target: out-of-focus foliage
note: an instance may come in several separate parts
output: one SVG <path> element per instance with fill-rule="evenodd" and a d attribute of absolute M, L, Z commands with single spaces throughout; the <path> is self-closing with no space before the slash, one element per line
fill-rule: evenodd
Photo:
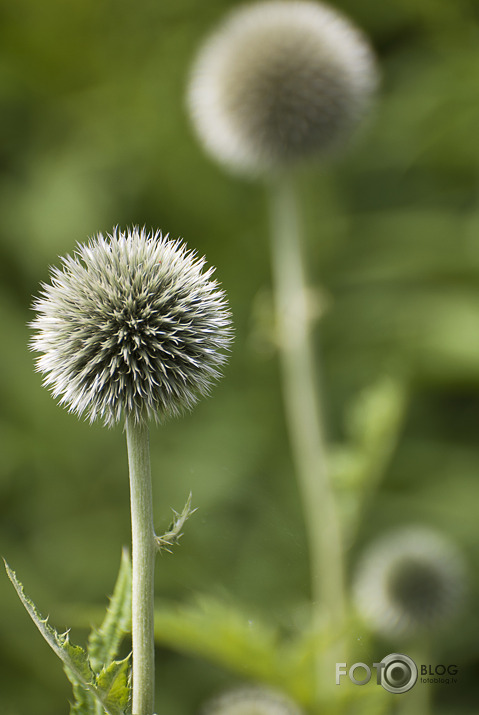
<path fill-rule="evenodd" d="M 114 584 L 120 546 L 129 542 L 128 482 L 123 430 L 88 426 L 55 405 L 34 371 L 28 348 L 31 297 L 57 258 L 97 231 L 133 224 L 159 227 L 207 256 L 229 296 L 235 318 L 236 342 L 224 379 L 192 414 L 152 431 L 152 458 L 158 531 L 167 528 L 171 506 L 182 503 L 191 489 L 197 511 L 188 522 L 180 548 L 157 559 L 157 591 L 160 601 L 190 604 L 199 592 L 226 603 L 232 596 L 247 613 L 264 614 L 287 634 L 303 626 L 309 589 L 305 532 L 287 442 L 268 312 L 269 277 L 266 203 L 262 186 L 228 177 L 204 155 L 194 139 L 184 108 L 184 91 L 191 62 L 202 38 L 235 2 L 90 0 L 0 0 L 0 317 L 3 339 L 0 355 L 0 549 L 59 629 L 68 625 L 67 604 L 82 613 L 101 605 Z M 369 124 L 341 161 L 300 177 L 311 283 L 320 283 L 326 311 L 321 321 L 322 374 L 331 442 L 350 453 L 346 438 L 361 435 L 347 427 L 359 395 L 385 378 L 408 386 L 409 403 L 377 487 L 366 503 L 347 557 L 352 567 L 365 544 L 393 525 L 421 522 L 443 530 L 462 547 L 470 566 L 471 605 L 478 593 L 479 413 L 479 111 L 479 7 L 475 0 L 341 0 L 333 4 L 347 12 L 371 37 L 382 65 L 382 90 Z M 57 660 L 31 626 L 6 577 L 0 584 L 0 706 L 7 715 L 60 715 L 68 712 L 69 688 Z M 158 647 L 158 701 L 169 715 L 189 714 L 225 686 L 238 684 L 239 673 L 169 646 Z M 459 622 L 431 645 L 433 662 L 461 662 L 458 686 L 430 689 L 436 715 L 468 715 L 477 709 L 478 617 L 471 607 Z M 362 647 L 364 632 L 357 627 L 358 660 L 371 661 L 397 649 L 397 643 L 375 642 Z M 71 634 L 74 642 L 85 642 L 84 630 Z"/>

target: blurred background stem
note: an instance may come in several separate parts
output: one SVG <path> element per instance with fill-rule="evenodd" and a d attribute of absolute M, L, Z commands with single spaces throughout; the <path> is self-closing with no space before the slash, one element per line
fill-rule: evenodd
<path fill-rule="evenodd" d="M 132 642 L 133 664 L 133 693 L 132 712 L 136 715 L 153 715 L 154 709 L 155 675 L 154 668 L 154 583 L 155 539 L 153 519 L 151 475 L 149 447 L 149 429 L 147 423 L 140 423 L 126 419 L 126 430 L 130 478 L 131 517 L 132 535 Z"/>
<path fill-rule="evenodd" d="M 311 322 L 301 245 L 301 228 L 293 176 L 281 174 L 270 185 L 271 221 L 271 246 L 273 281 L 278 338 L 282 373 L 283 397 L 294 465 L 297 473 L 309 544 L 314 626 L 318 626 L 320 618 L 326 616 L 329 627 L 337 629 L 343 618 L 344 612 L 343 558 L 340 527 L 334 493 L 329 478 L 317 372 L 319 363 L 311 343 Z"/>

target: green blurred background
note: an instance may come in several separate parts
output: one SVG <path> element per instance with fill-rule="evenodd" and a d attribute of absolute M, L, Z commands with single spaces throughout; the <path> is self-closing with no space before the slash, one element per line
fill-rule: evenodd
<path fill-rule="evenodd" d="M 168 526 L 172 507 L 180 509 L 191 489 L 197 511 L 187 524 L 180 549 L 159 558 L 156 589 L 160 598 L 181 603 L 205 593 L 289 627 L 309 597 L 307 548 L 300 504 L 287 443 L 272 330 L 266 194 L 260 185 L 231 178 L 204 155 L 190 128 L 183 101 L 188 72 L 201 39 L 234 3 L 226 0 L 162 2 L 158 0 L 0 0 L 0 316 L 3 338 L 0 353 L 0 549 L 41 609 L 59 629 L 70 625 L 65 614 L 105 605 L 119 566 L 121 546 L 129 543 L 128 482 L 123 430 L 86 425 L 57 406 L 42 385 L 27 347 L 31 300 L 57 258 L 96 232 L 136 224 L 159 228 L 204 253 L 229 295 L 236 328 L 235 348 L 222 381 L 192 414 L 152 430 L 152 451 L 157 526 Z M 456 688 L 434 690 L 434 713 L 467 715 L 478 712 L 479 618 L 472 608 L 478 591 L 479 528 L 479 3 L 470 0 L 340 0 L 333 4 L 347 13 L 370 35 L 382 67 L 382 88 L 374 113 L 349 153 L 333 166 L 301 176 L 310 278 L 321 283 L 327 310 L 321 325 L 322 376 L 331 442 L 344 440 L 344 416 L 356 394 L 393 369 L 409 377 L 412 395 L 397 448 L 348 556 L 351 567 L 363 546 L 391 526 L 414 522 L 439 527 L 461 546 L 471 567 L 470 608 L 462 622 L 437 645 L 437 662 L 459 662 L 462 680 Z M 0 579 L 0 711 L 6 715 L 63 715 L 72 692 L 55 657 L 33 627 L 5 576 Z M 158 649 L 158 712 L 179 715 L 195 712 L 204 699 L 239 680 L 227 670 L 166 648 Z M 82 643 L 87 632 L 77 627 L 71 637 Z"/>

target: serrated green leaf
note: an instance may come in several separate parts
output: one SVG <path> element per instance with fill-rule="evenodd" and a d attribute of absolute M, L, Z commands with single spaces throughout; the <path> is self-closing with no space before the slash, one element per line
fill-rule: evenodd
<path fill-rule="evenodd" d="M 163 534 L 159 536 L 155 536 L 155 540 L 156 546 L 159 551 L 166 551 L 170 553 L 173 545 L 178 544 L 182 535 L 182 530 L 186 522 L 197 509 L 191 507 L 192 499 L 192 493 L 190 492 L 184 507 L 180 513 L 173 510 L 174 518 L 167 531 Z"/>
<path fill-rule="evenodd" d="M 33 602 L 25 595 L 22 584 L 18 580 L 15 573 L 5 561 L 5 567 L 8 575 L 19 597 L 28 613 L 40 632 L 53 650 L 62 661 L 77 683 L 81 683 L 87 690 L 93 681 L 94 675 L 89 663 L 87 655 L 81 647 L 72 645 L 69 641 L 69 633 L 59 634 L 53 627 L 48 624 L 48 618 L 44 618 L 37 610 Z"/>
<path fill-rule="evenodd" d="M 14 572 L 5 561 L 6 571 L 21 601 L 37 628 L 55 653 L 61 659 L 66 674 L 72 684 L 77 701 L 75 715 L 97 715 L 98 709 L 93 704 L 95 699 L 108 715 L 124 715 L 124 710 L 113 702 L 109 702 L 107 693 L 96 687 L 96 678 L 89 661 L 87 653 L 79 646 L 74 645 L 69 642 L 69 632 L 59 634 L 37 610 L 33 602 L 26 596 L 22 585 L 18 580 Z M 80 693 L 82 689 L 86 694 Z"/>
<path fill-rule="evenodd" d="M 311 699 L 313 688 L 311 663 L 299 662 L 296 652 L 292 650 L 289 643 L 280 639 L 277 629 L 257 618 L 252 618 L 239 608 L 232 605 L 226 605 L 214 599 L 202 597 L 196 604 L 179 607 L 158 606 L 155 610 L 155 639 L 158 644 L 166 645 L 180 652 L 200 656 L 237 674 L 242 678 L 248 678 L 282 688 L 298 701 L 305 703 Z"/>
<path fill-rule="evenodd" d="M 117 579 L 105 619 L 98 629 L 93 629 L 89 637 L 87 650 L 93 670 L 98 674 L 104 666 L 109 666 L 117 655 L 120 644 L 125 635 L 129 633 L 131 628 L 131 562 L 128 551 L 123 549 L 120 567 Z"/>
<path fill-rule="evenodd" d="M 98 676 L 96 681 L 96 685 L 104 695 L 109 706 L 123 711 L 128 705 L 130 695 L 129 680 L 129 674 L 130 656 L 129 656 L 121 661 L 114 661 L 109 666 L 104 668 Z"/>
<path fill-rule="evenodd" d="M 70 715 L 102 715 L 105 711 L 101 705 L 92 694 L 92 693 L 74 684 L 73 689 L 75 698 L 75 702 L 71 704 L 70 711 Z"/>

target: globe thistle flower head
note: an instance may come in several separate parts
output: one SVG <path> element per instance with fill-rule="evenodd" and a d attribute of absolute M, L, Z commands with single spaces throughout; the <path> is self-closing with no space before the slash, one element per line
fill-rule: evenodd
<path fill-rule="evenodd" d="M 266 688 L 256 687 L 249 688 L 239 688 L 225 693 L 215 698 L 205 705 L 201 711 L 201 715 L 303 715 L 295 703 L 278 692 Z"/>
<path fill-rule="evenodd" d="M 377 83 L 377 74 L 372 53 L 366 40 L 346 19 L 325 5 L 307 0 L 270 0 L 235 10 L 201 50 L 193 69 L 188 98 L 191 115 L 200 139 L 215 158 L 235 169 L 249 173 L 266 173 L 316 155 L 325 155 L 344 143 L 367 108 Z"/>
<path fill-rule="evenodd" d="M 372 629 L 387 635 L 410 635 L 440 627 L 454 618 L 463 603 L 466 583 L 466 571 L 462 556 L 455 546 L 442 535 L 423 527 L 410 527 L 391 534 L 372 545 L 363 557 L 358 567 L 353 591 L 358 610 Z"/>
<path fill-rule="evenodd" d="M 212 276 L 213 269 L 204 270 L 205 262 L 180 241 L 171 241 L 159 231 L 152 233 L 135 228 L 126 232 L 115 229 L 107 238 L 100 233 L 86 244 L 79 245 L 75 254 L 62 259 L 62 267 L 52 269 L 50 285 L 44 284 L 42 292 L 33 307 L 37 314 L 31 325 L 35 331 L 30 347 L 41 354 L 36 363 L 36 369 L 44 374 L 44 383 L 71 412 L 86 416 L 92 421 L 100 417 L 109 426 L 126 416 L 138 421 L 152 418 L 158 420 L 192 407 L 199 397 L 208 393 L 211 384 L 218 376 L 231 340 L 231 322 L 225 295 Z"/>

